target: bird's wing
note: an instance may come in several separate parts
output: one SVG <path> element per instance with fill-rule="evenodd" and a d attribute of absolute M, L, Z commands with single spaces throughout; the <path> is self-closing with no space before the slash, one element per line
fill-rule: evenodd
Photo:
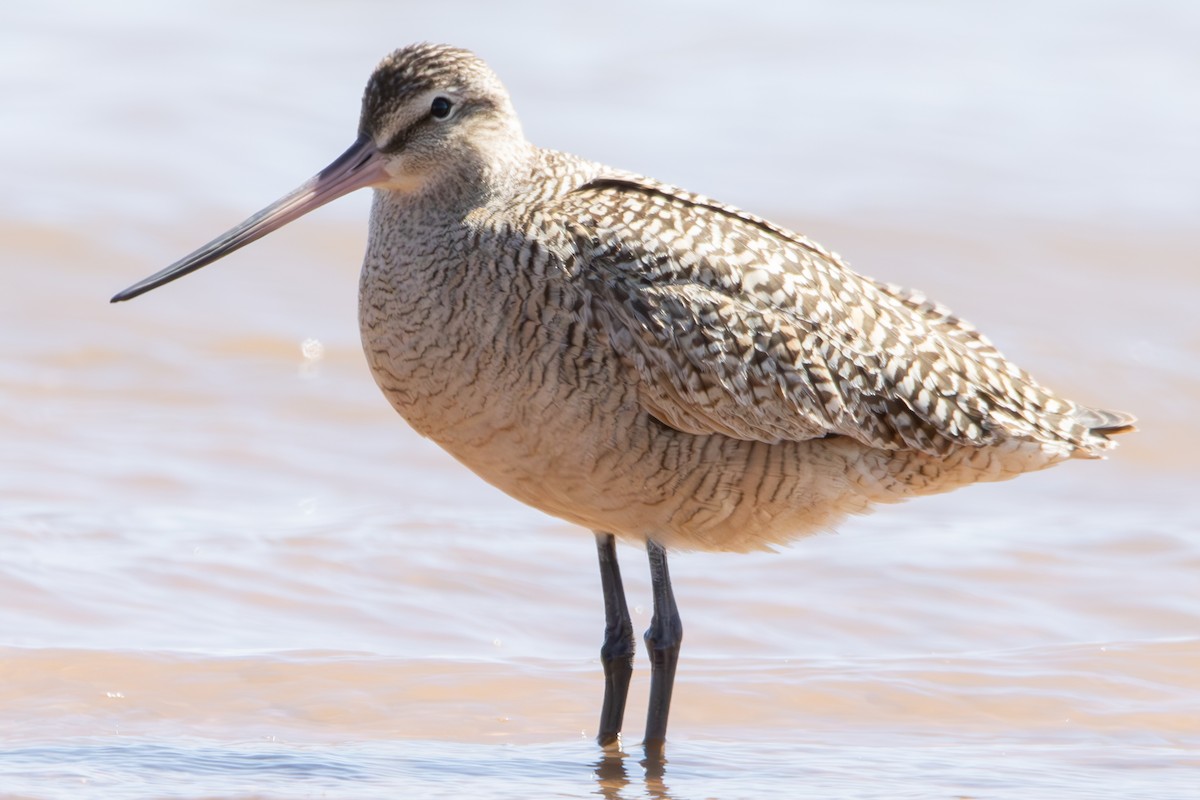
<path fill-rule="evenodd" d="M 593 313 L 615 349 L 631 366 L 646 410 L 667 425 L 696 434 L 719 433 L 738 438 L 771 442 L 842 434 L 874 447 L 944 453 L 954 445 L 987 445 L 1009 435 L 1063 443 L 1087 453 L 1108 444 L 1103 435 L 1092 432 L 1087 410 L 1054 395 L 1009 361 L 976 329 L 920 295 L 856 275 L 832 253 L 802 236 L 728 206 L 648 180 L 624 175 L 594 180 L 568 195 L 564 209 L 593 302 Z"/>

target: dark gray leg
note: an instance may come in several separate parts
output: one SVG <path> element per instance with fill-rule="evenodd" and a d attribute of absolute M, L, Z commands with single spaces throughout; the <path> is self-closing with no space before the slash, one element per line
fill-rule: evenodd
<path fill-rule="evenodd" d="M 605 635 L 601 650 L 601 659 L 605 675 L 605 690 L 600 725 L 597 740 L 602 747 L 616 743 L 622 727 L 635 650 L 634 635 L 615 551 L 615 536 L 597 531 L 596 536 L 606 620 Z"/>
<path fill-rule="evenodd" d="M 661 753 L 665 737 L 673 685 L 682 637 L 682 625 L 670 582 L 665 548 L 649 539 L 647 545 L 651 574 L 654 611 L 649 629 L 645 632 L 645 641 L 653 668 L 644 745 L 648 753 Z"/>

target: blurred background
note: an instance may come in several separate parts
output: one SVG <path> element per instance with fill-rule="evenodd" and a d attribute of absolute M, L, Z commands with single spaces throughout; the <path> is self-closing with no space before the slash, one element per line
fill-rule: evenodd
<path fill-rule="evenodd" d="M 1200 601 L 1195 408 L 1200 398 L 1200 101 L 1200 7 L 1187 2 L 856 2 L 524 4 L 370 2 L 8 3 L 0 11 L 0 271 L 0 791 L 42 797 L 331 793 L 390 797 L 401 784 L 415 796 L 791 796 L 799 784 L 829 796 L 1192 796 L 1200 760 Z M 602 608 L 591 536 L 506 499 L 411 432 L 374 387 L 358 347 L 356 296 L 369 196 L 353 195 L 199 273 L 129 304 L 109 306 L 110 295 L 189 251 L 313 175 L 354 140 L 361 89 L 376 62 L 395 47 L 428 39 L 475 49 L 507 83 L 530 140 L 652 176 L 745 208 L 814 237 L 867 275 L 920 288 L 972 321 L 1040 379 L 1080 402 L 1136 412 L 1142 426 L 1108 459 L 893 507 L 772 555 L 678 554 L 671 563 L 686 631 L 666 774 L 646 777 L 635 760 L 604 762 L 589 740 L 599 712 Z M 636 626 L 650 619 L 643 552 L 620 548 Z M 627 741 L 637 743 L 649 674 L 643 657 L 635 674 Z"/>

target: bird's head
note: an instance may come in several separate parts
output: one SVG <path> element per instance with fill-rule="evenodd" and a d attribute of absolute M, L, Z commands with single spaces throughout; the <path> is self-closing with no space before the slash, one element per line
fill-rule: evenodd
<path fill-rule="evenodd" d="M 504 187 L 530 152 L 505 88 L 484 62 L 468 51 L 443 45 L 420 44 L 399 49 L 384 59 L 374 71 L 364 93 L 357 140 L 344 153 L 299 188 L 177 262 L 115 295 L 112 302 L 130 299 L 209 264 L 317 208 L 355 190 L 370 187 L 404 197 L 431 196 L 435 202 L 477 204 Z"/>
<path fill-rule="evenodd" d="M 379 153 L 387 176 L 384 187 L 411 194 L 440 183 L 479 184 L 468 188 L 486 191 L 511 173 L 514 163 L 527 156 L 528 148 L 505 88 L 486 64 L 469 51 L 442 45 L 419 44 L 397 50 L 382 61 L 370 78 L 364 93 L 359 128 L 360 140 L 368 140 Z"/>

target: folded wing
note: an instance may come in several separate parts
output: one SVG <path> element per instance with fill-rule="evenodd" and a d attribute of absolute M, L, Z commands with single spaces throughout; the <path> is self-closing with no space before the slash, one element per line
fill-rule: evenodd
<path fill-rule="evenodd" d="M 593 315 L 638 379 L 639 395 L 649 414 L 682 431 L 772 442 L 844 434 L 876 448 L 944 453 L 956 446 L 985 446 L 1010 436 L 1053 442 L 1078 455 L 1094 455 L 1111 445 L 1106 436 L 1129 428 L 1134 419 L 1125 414 L 1083 408 L 1055 395 L 1006 358 L 974 327 L 916 293 L 856 275 L 835 256 L 806 238 L 730 207 L 640 178 L 624 176 L 593 181 L 570 195 L 571 219 L 586 221 L 572 230 L 593 301 Z"/>

